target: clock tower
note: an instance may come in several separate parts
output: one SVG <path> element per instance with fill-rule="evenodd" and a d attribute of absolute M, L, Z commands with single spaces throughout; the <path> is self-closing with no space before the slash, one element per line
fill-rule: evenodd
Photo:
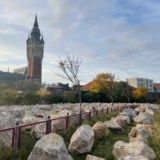
<path fill-rule="evenodd" d="M 27 78 L 30 80 L 34 82 L 41 83 L 42 79 L 42 62 L 44 50 L 44 46 L 43 33 L 41 36 L 40 30 L 38 26 L 37 16 L 36 14 L 34 24 L 30 34 L 29 34 L 28 38 L 26 42 L 27 50 L 28 68 L 28 73 Z"/>

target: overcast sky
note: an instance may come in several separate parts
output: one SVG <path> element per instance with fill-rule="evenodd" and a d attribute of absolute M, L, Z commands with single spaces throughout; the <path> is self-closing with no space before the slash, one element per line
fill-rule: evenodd
<path fill-rule="evenodd" d="M 127 78 L 134 78 L 136 77 L 153 79 L 154 82 L 160 82 L 160 16 L 160 0 L 13 0 L 0 0 L 0 70 L 7 71 L 9 66 L 10 73 L 16 68 L 27 66 L 26 47 L 26 40 L 28 36 L 28 32 L 32 29 L 37 9 L 38 22 L 40 30 L 43 31 L 45 44 L 44 53 L 42 75 L 42 81 L 46 83 L 55 83 L 60 82 L 67 83 L 67 81 L 56 76 L 52 71 L 59 72 L 57 66 L 57 59 L 64 59 L 67 52 L 68 54 L 78 56 L 82 56 L 83 61 L 79 75 L 79 79 L 81 79 L 81 84 L 85 84 L 89 82 L 99 73 L 106 72 L 113 72 L 119 80 L 124 80 Z"/>

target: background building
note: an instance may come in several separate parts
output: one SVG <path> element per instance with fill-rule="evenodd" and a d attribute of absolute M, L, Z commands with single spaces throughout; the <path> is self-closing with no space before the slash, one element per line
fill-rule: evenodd
<path fill-rule="evenodd" d="M 25 75 L 16 73 L 10 73 L 9 71 L 7 72 L 0 71 L 0 83 L 10 83 L 21 80 L 25 80 Z"/>
<path fill-rule="evenodd" d="M 14 73 L 16 73 L 21 74 L 26 76 L 27 74 L 27 67 L 24 67 L 20 68 L 14 69 Z"/>
<path fill-rule="evenodd" d="M 127 79 L 128 86 L 129 85 L 133 87 L 138 88 L 140 86 L 144 86 L 142 87 L 148 88 L 148 92 L 154 92 L 153 81 L 153 80 L 145 78 L 131 78 Z"/>

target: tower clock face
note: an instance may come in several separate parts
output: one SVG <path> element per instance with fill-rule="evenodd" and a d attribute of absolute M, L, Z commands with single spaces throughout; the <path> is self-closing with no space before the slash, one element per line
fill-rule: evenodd
<path fill-rule="evenodd" d="M 36 53 L 39 54 L 40 54 L 40 49 L 36 49 Z"/>

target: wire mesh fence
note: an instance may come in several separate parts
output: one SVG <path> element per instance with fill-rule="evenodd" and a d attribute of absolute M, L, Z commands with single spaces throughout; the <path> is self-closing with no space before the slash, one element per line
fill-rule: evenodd
<path fill-rule="evenodd" d="M 0 130 L 0 158 L 6 160 L 15 158 L 14 157 L 14 140 L 15 132 L 15 128 L 10 128 L 6 129 Z"/>

